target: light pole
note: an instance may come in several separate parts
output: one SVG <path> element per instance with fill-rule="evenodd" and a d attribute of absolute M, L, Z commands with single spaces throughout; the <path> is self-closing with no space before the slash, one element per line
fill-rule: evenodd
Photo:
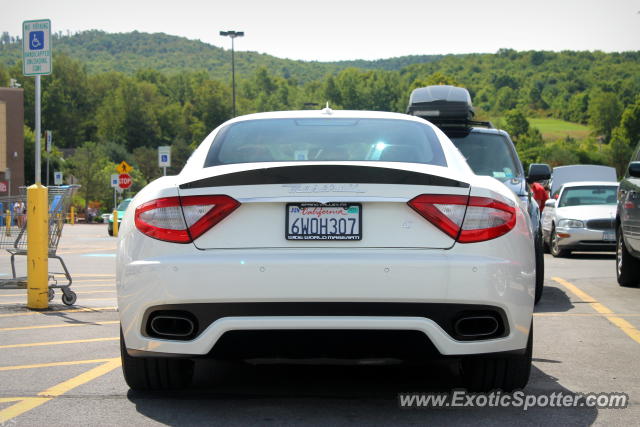
<path fill-rule="evenodd" d="M 232 54 L 232 113 L 234 118 L 236 115 L 236 106 L 235 85 L 235 70 L 234 47 L 234 40 L 236 37 L 240 37 L 244 36 L 244 32 L 240 31 L 220 31 L 220 36 L 229 36 L 232 41 L 232 50 L 231 48 Z"/>

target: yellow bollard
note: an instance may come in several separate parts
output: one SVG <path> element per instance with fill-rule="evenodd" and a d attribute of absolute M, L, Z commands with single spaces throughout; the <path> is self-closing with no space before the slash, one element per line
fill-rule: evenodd
<path fill-rule="evenodd" d="M 75 224 L 75 210 L 74 206 L 71 206 L 70 211 L 70 223 L 71 225 Z"/>
<path fill-rule="evenodd" d="M 28 294 L 27 307 L 31 309 L 44 309 L 48 308 L 48 189 L 40 184 L 35 184 L 27 188 L 27 274 Z"/>
<path fill-rule="evenodd" d="M 113 212 L 113 237 L 118 237 L 118 212 L 119 211 L 115 210 Z"/>
<path fill-rule="evenodd" d="M 6 210 L 6 214 L 5 218 L 6 222 L 5 221 L 6 229 L 6 236 L 11 236 L 11 212 L 10 210 Z"/>

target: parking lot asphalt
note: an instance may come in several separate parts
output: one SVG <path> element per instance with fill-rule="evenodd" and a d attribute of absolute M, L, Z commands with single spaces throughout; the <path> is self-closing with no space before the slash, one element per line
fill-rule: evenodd
<path fill-rule="evenodd" d="M 436 361 L 420 366 L 394 365 L 303 365 L 224 363 L 198 360 L 195 385 L 187 391 L 151 394 L 131 392 L 125 384 L 120 368 L 118 337 L 119 329 L 115 288 L 115 239 L 108 237 L 105 225 L 74 225 L 65 227 L 58 251 L 68 265 L 78 299 L 72 308 L 61 304 L 59 290 L 47 311 L 31 311 L 26 308 L 26 290 L 0 288 L 0 425 L 75 425 L 312 424 L 421 424 L 430 422 L 483 425 L 505 423 L 523 425 L 560 424 L 583 425 L 592 424 L 635 425 L 640 417 L 640 288 L 620 288 L 615 281 L 615 258 L 612 253 L 576 254 L 570 258 L 556 259 L 546 254 L 545 293 L 534 315 L 534 366 L 526 393 L 552 393 L 625 392 L 631 397 L 627 409 L 617 409 L 537 407 L 526 410 L 510 407 L 401 409 L 398 404 L 398 393 L 444 391 L 460 383 L 455 367 L 446 362 Z M 8 254 L 0 254 L 0 280 L 11 275 Z M 17 257 L 18 275 L 25 274 L 25 257 Z M 61 271 L 52 259 L 49 271 Z"/>

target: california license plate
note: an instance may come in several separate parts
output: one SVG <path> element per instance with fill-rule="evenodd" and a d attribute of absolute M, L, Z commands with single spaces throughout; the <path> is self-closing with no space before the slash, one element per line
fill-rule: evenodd
<path fill-rule="evenodd" d="M 287 203 L 286 208 L 286 231 L 285 235 L 287 240 L 362 240 L 362 205 L 357 203 L 333 202 L 328 204 L 310 203 Z"/>
<path fill-rule="evenodd" d="M 614 232 L 605 232 L 604 231 L 602 240 L 605 241 L 614 241 L 616 240 Z"/>

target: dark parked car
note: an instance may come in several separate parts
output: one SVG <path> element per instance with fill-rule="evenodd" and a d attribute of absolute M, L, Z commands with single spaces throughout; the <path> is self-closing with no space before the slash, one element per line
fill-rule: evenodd
<path fill-rule="evenodd" d="M 536 282 L 535 303 L 542 297 L 544 277 L 544 252 L 539 208 L 527 184 L 551 178 L 551 168 L 545 164 L 531 164 L 526 178 L 524 169 L 510 136 L 506 131 L 494 128 L 490 122 L 474 121 L 475 114 L 469 92 L 464 88 L 445 85 L 437 85 L 414 89 L 411 93 L 407 113 L 424 119 L 439 127 L 451 140 L 464 156 L 474 173 L 493 177 L 502 182 L 516 194 L 525 206 L 534 228 L 536 265 Z"/>
<path fill-rule="evenodd" d="M 638 286 L 640 282 L 640 142 L 632 157 L 624 177 L 620 183 L 618 193 L 618 202 L 616 220 L 616 237 L 617 241 L 616 260 L 616 271 L 618 283 L 622 286 Z"/>

